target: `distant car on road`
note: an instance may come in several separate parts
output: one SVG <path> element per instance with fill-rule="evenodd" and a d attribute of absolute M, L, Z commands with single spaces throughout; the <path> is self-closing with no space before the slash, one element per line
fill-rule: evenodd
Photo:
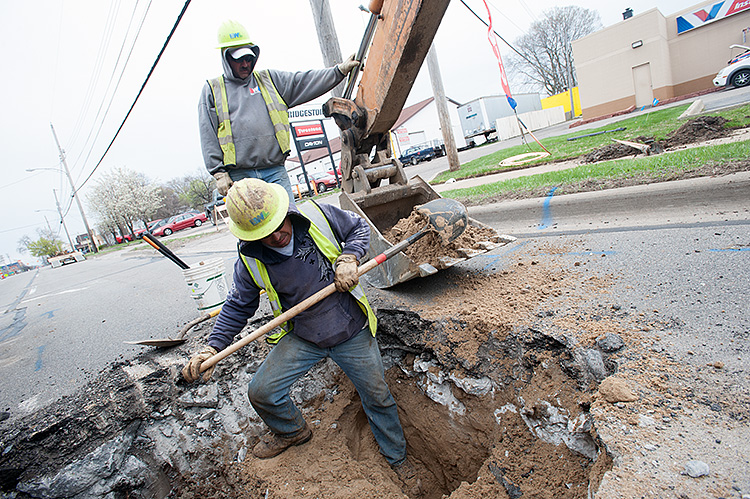
<path fill-rule="evenodd" d="M 168 221 L 151 232 L 156 236 L 168 236 L 177 231 L 191 227 L 198 227 L 207 221 L 207 217 L 205 213 L 194 211 L 190 211 L 172 217 L 167 220 Z"/>
<path fill-rule="evenodd" d="M 743 87 L 750 84 L 750 47 L 735 44 L 730 46 L 730 49 L 735 48 L 743 49 L 745 51 L 733 58 L 728 62 L 728 66 L 719 71 L 713 81 L 714 86 L 719 87 L 731 86 L 738 87 Z"/>
<path fill-rule="evenodd" d="M 436 157 L 437 155 L 434 148 L 431 145 L 424 144 L 420 145 L 409 147 L 399 158 L 399 161 L 404 165 L 410 164 L 415 166 L 422 161 L 428 161 Z"/>
<path fill-rule="evenodd" d="M 73 251 L 65 254 L 53 257 L 48 258 L 48 262 L 51 266 L 53 268 L 59 267 L 67 264 L 82 261 L 86 259 L 84 255 L 79 251 Z"/>

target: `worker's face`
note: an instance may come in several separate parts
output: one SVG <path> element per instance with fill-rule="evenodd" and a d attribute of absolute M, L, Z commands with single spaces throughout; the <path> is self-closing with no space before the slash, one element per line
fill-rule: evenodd
<path fill-rule="evenodd" d="M 239 59 L 233 59 L 230 54 L 227 58 L 231 68 L 236 78 L 244 79 L 248 77 L 252 72 L 255 62 L 255 58 L 249 55 L 243 57 Z"/>
<path fill-rule="evenodd" d="M 292 225 L 288 215 L 284 220 L 284 221 L 278 229 L 268 236 L 262 239 L 261 242 L 266 245 L 271 247 L 280 248 L 287 246 L 291 242 L 292 234 Z"/>

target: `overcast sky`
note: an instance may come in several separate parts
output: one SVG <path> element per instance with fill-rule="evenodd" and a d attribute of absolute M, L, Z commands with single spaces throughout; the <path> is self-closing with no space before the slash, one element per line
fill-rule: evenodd
<path fill-rule="evenodd" d="M 244 24 L 262 52 L 257 67 L 299 71 L 323 66 L 308 0 L 193 0 L 140 99 L 100 167 L 93 171 L 128 111 L 184 5 L 184 0 L 41 0 L 30 2 L 0 0 L 0 45 L 3 72 L 0 95 L 4 96 L 0 145 L 3 177 L 0 181 L 0 252 L 7 260 L 38 264 L 35 258 L 17 252 L 18 240 L 24 235 L 37 239 L 36 229 L 48 224 L 68 243 L 55 207 L 53 189 L 57 191 L 71 238 L 85 231 L 80 213 L 71 199 L 71 188 L 62 168 L 50 125 L 54 125 L 91 227 L 97 219 L 86 203 L 86 195 L 102 173 L 121 166 L 141 172 L 158 183 L 203 170 L 197 128 L 197 102 L 204 81 L 221 73 L 220 53 L 216 48 L 216 32 L 223 20 L 234 19 Z M 485 28 L 459 0 L 452 0 L 436 37 L 435 46 L 447 96 L 461 103 L 478 97 L 502 93 L 496 64 Z M 511 43 L 549 8 L 573 4 L 554 0 L 491 0 L 494 30 Z M 329 0 L 343 56 L 357 51 L 369 15 L 358 10 L 358 0 Z M 629 0 L 625 2 L 578 0 L 575 5 L 598 11 L 606 27 L 622 20 L 622 12 L 629 6 L 636 15 L 656 7 L 666 16 L 696 3 L 676 0 Z M 426 66 L 416 81 L 406 105 L 432 96 Z M 488 16 L 482 0 L 465 0 L 484 20 Z M 499 40 L 503 55 L 510 50 Z"/>

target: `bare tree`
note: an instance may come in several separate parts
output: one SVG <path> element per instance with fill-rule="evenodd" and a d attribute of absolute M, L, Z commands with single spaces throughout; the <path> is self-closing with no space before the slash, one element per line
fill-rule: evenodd
<path fill-rule="evenodd" d="M 144 175 L 125 168 L 117 168 L 114 170 L 103 174 L 87 198 L 88 203 L 99 218 L 100 225 L 110 231 L 114 231 L 115 226 L 122 234 L 133 234 L 133 223 L 139 220 L 146 224 L 154 215 L 161 204 L 162 200 L 159 187 L 150 183 Z"/>
<path fill-rule="evenodd" d="M 526 34 L 515 40 L 514 45 L 518 53 L 512 53 L 507 59 L 509 78 L 527 89 L 537 91 L 544 90 L 549 95 L 557 94 L 577 85 L 577 80 L 573 63 L 572 46 L 573 41 L 596 31 L 602 27 L 601 18 L 597 11 L 574 6 L 565 6 L 545 11 L 542 18 L 532 24 Z"/>
<path fill-rule="evenodd" d="M 212 201 L 212 193 L 215 186 L 215 181 L 212 176 L 207 173 L 206 170 L 201 168 L 197 173 L 189 175 L 169 181 L 165 187 L 170 190 L 176 195 L 183 206 L 192 209 L 202 211 L 205 205 Z"/>

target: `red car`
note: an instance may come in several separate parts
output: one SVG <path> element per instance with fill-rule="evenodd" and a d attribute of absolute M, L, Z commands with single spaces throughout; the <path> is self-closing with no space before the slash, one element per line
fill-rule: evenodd
<path fill-rule="evenodd" d="M 148 222 L 147 227 L 148 225 L 148 229 L 141 228 L 134 231 L 134 234 L 136 238 L 140 239 L 142 238 L 144 233 L 149 232 L 150 234 L 156 224 L 162 220 L 163 219 L 159 219 Z"/>
<path fill-rule="evenodd" d="M 191 227 L 198 227 L 207 221 L 207 217 L 205 213 L 194 211 L 192 211 L 173 216 L 164 224 L 154 230 L 152 234 L 156 236 L 167 236 L 179 230 Z"/>
<path fill-rule="evenodd" d="M 335 188 L 339 187 L 335 177 L 331 174 L 327 173 L 312 173 L 309 177 L 311 184 L 314 184 L 318 193 L 322 193 L 329 189 Z"/>

